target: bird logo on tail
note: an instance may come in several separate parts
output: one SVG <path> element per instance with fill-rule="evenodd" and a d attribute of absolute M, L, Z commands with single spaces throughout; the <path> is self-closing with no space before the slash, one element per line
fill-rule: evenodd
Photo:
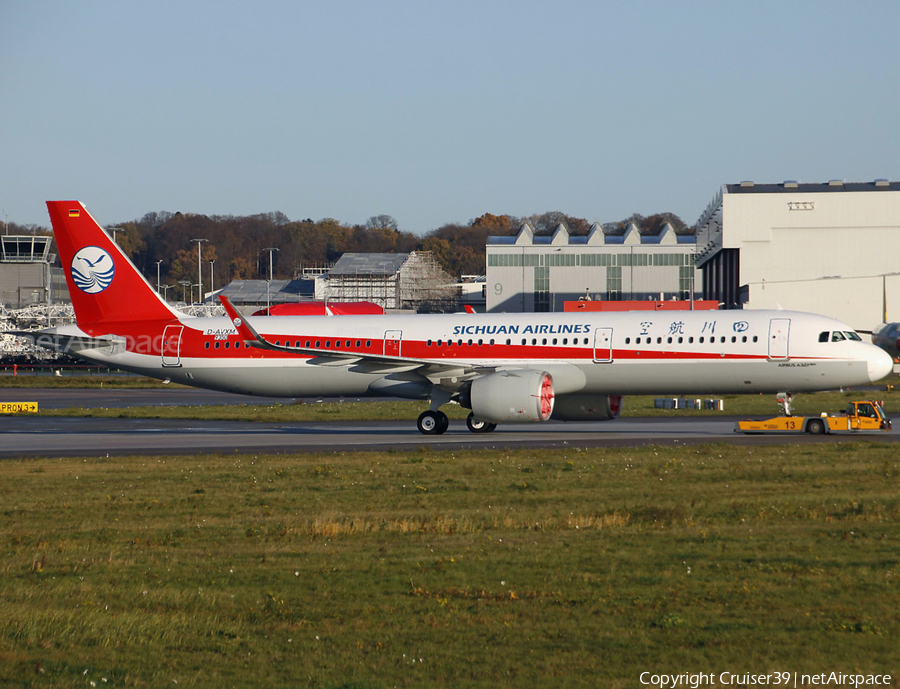
<path fill-rule="evenodd" d="M 109 253 L 100 247 L 90 246 L 80 249 L 74 256 L 71 265 L 71 271 L 72 279 L 77 287 L 82 291 L 88 294 L 98 294 L 108 288 L 112 282 L 115 274 L 115 265 Z"/>

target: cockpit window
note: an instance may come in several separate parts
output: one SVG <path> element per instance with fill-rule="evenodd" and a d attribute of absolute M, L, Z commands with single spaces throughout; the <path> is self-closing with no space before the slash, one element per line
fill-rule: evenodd
<path fill-rule="evenodd" d="M 820 333 L 818 339 L 819 343 L 836 342 L 841 342 L 846 340 L 857 341 L 862 341 L 862 339 L 855 331 L 838 331 L 830 332 L 826 331 Z"/>

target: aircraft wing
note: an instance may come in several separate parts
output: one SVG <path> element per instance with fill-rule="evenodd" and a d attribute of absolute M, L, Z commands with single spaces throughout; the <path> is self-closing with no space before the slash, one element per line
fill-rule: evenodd
<path fill-rule="evenodd" d="M 275 351 L 287 352 L 303 356 L 311 357 L 307 363 L 320 366 L 348 366 L 355 372 L 366 373 L 395 373 L 415 371 L 429 378 L 463 377 L 471 375 L 477 375 L 494 369 L 493 367 L 477 366 L 464 362 L 437 362 L 421 359 L 356 352 L 344 352 L 276 344 L 266 339 L 241 316 L 227 297 L 218 295 L 230 320 L 248 346 Z"/>

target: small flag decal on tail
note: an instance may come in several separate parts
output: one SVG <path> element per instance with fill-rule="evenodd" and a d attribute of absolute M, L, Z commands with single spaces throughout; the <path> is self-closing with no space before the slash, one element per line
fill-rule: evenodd
<path fill-rule="evenodd" d="M 71 219 L 71 217 L 80 217 L 80 210 L 78 209 L 71 209 L 68 211 L 68 215 Z"/>

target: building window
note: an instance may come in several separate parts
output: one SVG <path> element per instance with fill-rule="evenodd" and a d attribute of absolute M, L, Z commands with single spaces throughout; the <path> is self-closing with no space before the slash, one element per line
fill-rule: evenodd
<path fill-rule="evenodd" d="M 536 266 L 534 269 L 534 308 L 535 312 L 550 312 L 550 282 L 549 267 Z"/>
<path fill-rule="evenodd" d="M 690 299 L 693 283 L 694 268 L 690 266 L 679 267 L 679 298 L 683 300 Z"/>
<path fill-rule="evenodd" d="M 607 301 L 619 301 L 622 297 L 622 270 L 620 266 L 609 266 L 606 271 L 607 283 Z"/>

